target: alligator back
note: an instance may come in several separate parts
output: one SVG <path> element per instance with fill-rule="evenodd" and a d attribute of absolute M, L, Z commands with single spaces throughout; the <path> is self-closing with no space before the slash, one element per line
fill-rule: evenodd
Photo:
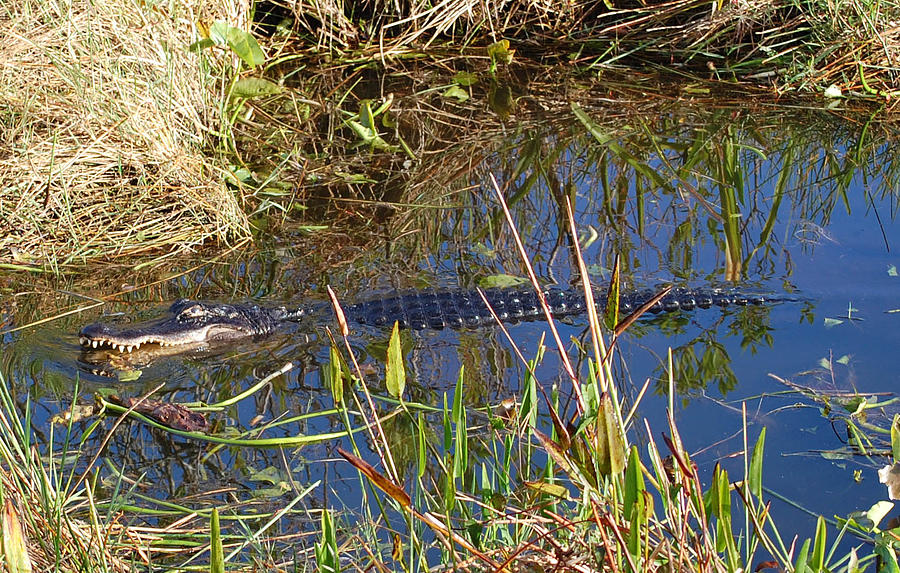
<path fill-rule="evenodd" d="M 532 290 L 500 289 L 487 289 L 483 291 L 488 304 L 482 298 L 478 291 L 450 291 L 428 290 L 370 300 L 344 307 L 348 321 L 365 325 L 384 326 L 398 322 L 401 328 L 423 329 L 470 328 L 493 324 L 495 320 L 488 305 L 503 322 L 516 322 L 542 319 L 544 315 L 537 294 Z M 679 288 L 671 290 L 650 309 L 651 313 L 737 305 L 760 304 L 787 301 L 788 297 L 769 294 L 743 292 L 733 288 Z M 586 311 L 585 295 L 576 290 L 546 289 L 544 295 L 553 315 L 559 317 L 581 314 Z M 623 293 L 620 297 L 620 311 L 626 314 L 638 308 L 657 294 L 658 290 L 647 289 Z M 605 289 L 595 302 L 601 310 L 606 306 Z"/>

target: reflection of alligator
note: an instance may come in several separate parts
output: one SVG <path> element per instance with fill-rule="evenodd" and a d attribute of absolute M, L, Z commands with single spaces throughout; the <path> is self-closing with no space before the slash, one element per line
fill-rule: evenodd
<path fill-rule="evenodd" d="M 109 348 L 128 353 L 145 344 L 168 346 L 191 346 L 216 341 L 267 335 L 285 322 L 313 321 L 317 323 L 328 321 L 332 312 L 327 304 L 291 309 L 283 307 L 262 307 L 251 303 L 245 304 L 210 303 L 181 299 L 170 307 L 171 315 L 155 321 L 123 326 L 108 325 L 99 323 L 84 327 L 80 333 L 80 344 L 87 348 Z M 348 322 L 376 326 L 391 325 L 397 320 L 402 327 L 417 329 L 465 328 L 488 325 L 494 322 L 492 314 L 477 291 L 426 291 L 376 299 L 348 306 L 344 310 Z M 750 293 L 731 288 L 710 288 L 700 289 L 674 288 L 648 310 L 653 313 L 719 306 L 757 304 L 795 300 L 786 296 Z M 543 315 L 536 293 L 532 291 L 505 289 L 487 289 L 484 293 L 489 305 L 501 320 L 511 322 L 540 319 Z M 544 293 L 552 313 L 557 317 L 579 314 L 585 311 L 584 293 L 549 288 Z M 625 293 L 620 296 L 620 311 L 627 313 L 639 307 L 655 295 L 657 291 L 645 290 Z M 597 300 L 597 305 L 605 305 L 605 294 Z"/>

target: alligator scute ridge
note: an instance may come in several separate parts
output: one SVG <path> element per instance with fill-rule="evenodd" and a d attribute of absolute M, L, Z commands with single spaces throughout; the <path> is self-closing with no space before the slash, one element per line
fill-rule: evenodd
<path fill-rule="evenodd" d="M 262 306 L 252 303 L 220 303 L 180 299 L 170 306 L 169 315 L 157 320 L 126 325 L 91 324 L 82 329 L 79 335 L 82 347 L 130 352 L 146 344 L 180 346 L 268 335 L 286 322 L 303 322 L 324 323 L 333 321 L 333 312 L 328 304 L 295 308 Z M 372 299 L 342 307 L 348 322 L 379 327 L 392 325 L 396 321 L 405 329 L 475 328 L 496 323 L 491 310 L 504 322 L 530 321 L 544 317 L 537 293 L 532 290 L 493 288 L 482 291 L 489 307 L 477 290 L 426 290 Z M 654 313 L 704 308 L 797 301 L 793 296 L 765 293 L 751 293 L 735 288 L 698 288 L 674 287 L 647 311 Z M 554 317 L 562 317 L 585 313 L 585 295 L 579 291 L 550 288 L 542 291 Z M 619 309 L 624 316 L 655 296 L 660 290 L 644 289 L 620 294 Z M 595 304 L 602 309 L 606 303 L 606 289 L 597 287 Z"/>

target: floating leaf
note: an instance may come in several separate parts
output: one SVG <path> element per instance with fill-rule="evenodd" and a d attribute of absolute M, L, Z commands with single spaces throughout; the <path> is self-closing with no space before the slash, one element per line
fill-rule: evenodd
<path fill-rule="evenodd" d="M 469 72 L 461 71 L 454 75 L 453 81 L 458 85 L 467 87 L 471 86 L 477 83 L 478 79 L 476 75 Z"/>
<path fill-rule="evenodd" d="M 96 403 L 91 403 L 85 404 L 73 404 L 70 409 L 59 413 L 51 417 L 50 421 L 52 424 L 65 425 L 71 423 L 77 423 L 92 417 L 96 414 L 98 409 Z"/>
<path fill-rule="evenodd" d="M 133 369 L 129 370 L 116 370 L 116 377 L 119 382 L 133 382 L 137 380 L 141 377 L 142 373 L 141 369 Z"/>
<path fill-rule="evenodd" d="M 469 95 L 467 91 L 461 88 L 457 85 L 453 85 L 448 88 L 443 92 L 442 97 L 449 99 L 452 98 L 456 99 L 461 102 L 463 102 L 469 99 Z"/>
<path fill-rule="evenodd" d="M 896 266 L 894 265 L 890 265 L 888 269 L 887 274 L 892 277 L 897 277 L 898 275 L 898 271 Z"/>
<path fill-rule="evenodd" d="M 527 283 L 529 279 L 506 274 L 496 274 L 483 277 L 477 281 L 480 288 L 506 288 L 521 285 Z"/>
<path fill-rule="evenodd" d="M 285 480 L 284 472 L 280 469 L 274 466 L 269 466 L 257 471 L 250 471 L 249 480 L 256 481 L 267 482 L 271 484 L 276 484 Z"/>
<path fill-rule="evenodd" d="M 839 319 L 831 318 L 826 317 L 824 320 L 824 326 L 827 328 L 831 328 L 838 325 L 842 324 L 844 321 Z"/>

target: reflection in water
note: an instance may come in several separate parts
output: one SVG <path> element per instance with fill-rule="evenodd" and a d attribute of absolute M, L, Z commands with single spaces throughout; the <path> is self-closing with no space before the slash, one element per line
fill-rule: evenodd
<path fill-rule="evenodd" d="M 727 439 L 740 427 L 739 404 L 724 409 L 704 398 L 752 398 L 761 415 L 782 406 L 766 396 L 780 389 L 766 374 L 804 372 L 832 351 L 853 356 L 855 384 L 868 392 L 897 386 L 887 372 L 898 372 L 896 316 L 883 313 L 896 305 L 897 277 L 889 271 L 896 242 L 896 171 L 888 125 L 860 129 L 827 116 L 791 117 L 780 111 L 752 116 L 735 109 L 673 107 L 653 117 L 617 112 L 597 104 L 576 115 L 567 108 L 550 118 L 518 108 L 515 126 L 485 124 L 471 136 L 444 125 L 450 148 L 428 155 L 409 173 L 408 194 L 393 211 L 376 232 L 334 227 L 320 238 L 285 234 L 260 238 L 261 250 L 232 253 L 211 261 L 175 260 L 142 269 L 91 269 L 86 276 L 30 277 L 14 290 L 27 294 L 0 302 L 0 325 L 6 329 L 67 312 L 82 303 L 69 292 L 115 300 L 103 309 L 143 319 L 158 315 L 160 306 L 181 297 L 226 300 L 325 302 L 324 285 L 333 285 L 344 300 L 356 300 L 368 293 L 427 287 L 471 287 L 485 277 L 524 274 L 485 175 L 490 173 L 505 185 L 504 193 L 540 278 L 563 286 L 575 282 L 570 233 L 563 222 L 566 199 L 572 201 L 589 274 L 598 285 L 608 277 L 614 256 L 621 255 L 624 282 L 642 287 L 666 281 L 694 284 L 748 283 L 776 292 L 801 292 L 810 303 L 698 313 L 663 314 L 637 323 L 617 345 L 622 395 L 634 395 L 648 377 L 661 395 L 668 387 L 664 371 L 667 349 L 672 347 L 682 438 L 695 452 L 715 443 L 694 458 L 706 472 L 742 446 Z M 114 363 L 109 355 L 80 351 L 76 335 L 80 327 L 99 318 L 94 310 L 3 335 L 0 365 L 20 406 L 29 398 L 37 403 L 34 427 L 45 436 L 49 417 L 97 391 L 139 396 L 161 385 L 159 399 L 208 404 L 237 395 L 289 361 L 296 367 L 247 399 L 209 416 L 215 433 L 265 428 L 265 435 L 313 434 L 345 429 L 339 415 L 301 420 L 269 429 L 266 424 L 295 414 L 327 411 L 333 406 L 324 371 L 330 360 L 327 332 L 290 330 L 269 338 L 177 356 L 129 357 L 129 362 Z M 349 505 L 358 499 L 356 478 L 344 483 L 346 467 L 319 463 L 331 457 L 332 443 L 289 451 L 213 447 L 176 438 L 130 422 L 115 432 L 105 452 L 104 482 L 112 488 L 117 472 L 140 483 L 140 494 L 201 504 L 256 499 L 260 508 L 277 505 L 271 475 L 302 484 L 325 478 L 329 482 L 305 502 L 312 506 L 334 503 L 330 491 Z M 462 368 L 464 401 L 474 410 L 519 394 L 526 372 L 499 329 L 403 333 L 408 378 L 406 400 L 441 408 L 453 392 Z M 770 447 L 795 451 L 828 448 L 834 438 L 818 420 L 791 413 L 768 416 Z M 388 333 L 366 328 L 350 337 L 368 386 L 376 394 L 384 394 L 382 376 Z M 865 484 L 822 507 L 809 494 L 772 479 L 768 484 L 817 511 L 842 514 L 864 506 L 873 493 Z M 840 478 L 831 462 L 816 459 L 802 469 L 775 458 L 768 469 L 822 481 L 816 492 L 831 491 Z M 386 424 L 402 465 L 413 464 L 415 438 L 409 419 L 398 416 Z M 510 331 L 526 358 L 538 354 L 544 324 L 511 325 Z M 561 322 L 563 339 L 574 356 L 586 343 L 584 318 L 574 317 Z M 551 351 L 534 374 L 548 391 L 562 378 L 559 362 Z M 850 303 L 869 320 L 825 329 L 822 317 L 842 313 Z M 658 432 L 666 402 L 645 397 L 640 412 Z M 280 526 L 285 532 L 309 530 L 302 511 Z M 487 458 L 474 431 L 469 456 Z M 103 432 L 94 432 L 83 448 L 98 448 Z M 75 423 L 76 436 L 89 430 L 92 419 Z M 799 519 L 784 528 L 803 530 L 805 522 Z M 437 426 L 426 441 L 443 439 Z"/>

